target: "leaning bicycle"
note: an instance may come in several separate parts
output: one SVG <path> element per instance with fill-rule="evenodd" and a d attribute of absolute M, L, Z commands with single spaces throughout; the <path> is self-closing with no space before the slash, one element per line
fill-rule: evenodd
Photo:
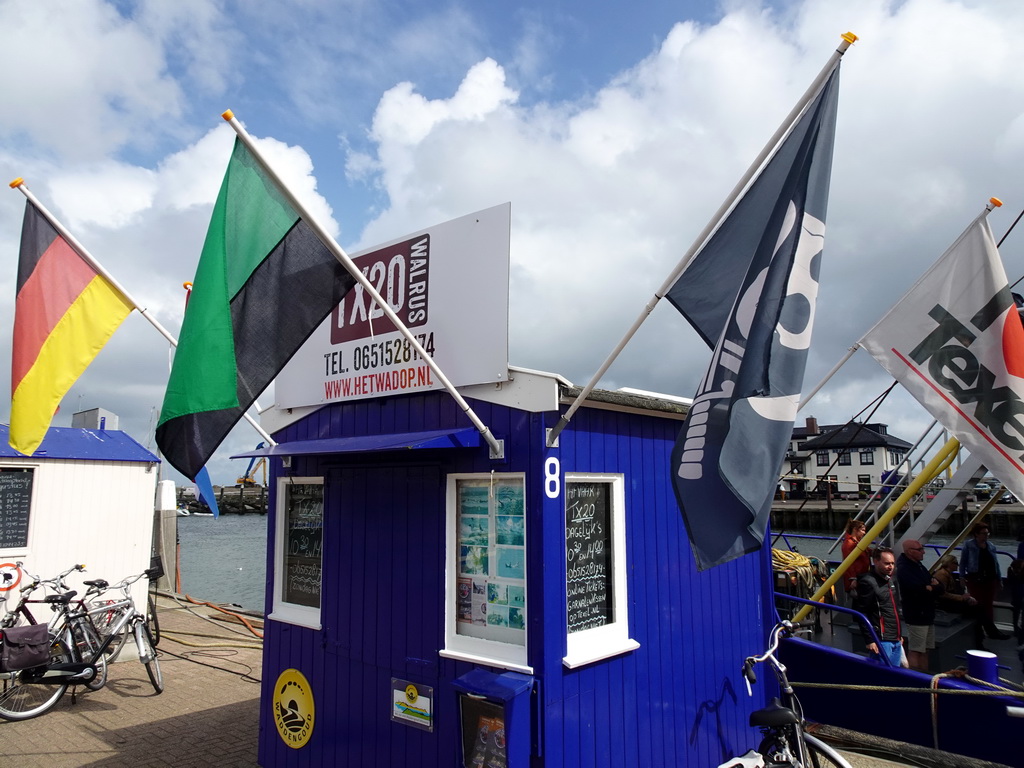
<path fill-rule="evenodd" d="M 793 634 L 793 623 L 783 621 L 772 629 L 768 649 L 761 655 L 747 657 L 743 664 L 742 671 L 749 695 L 753 695 L 751 684 L 756 683 L 755 664 L 767 662 L 778 679 L 781 696 L 772 698 L 767 707 L 751 713 L 749 724 L 761 730 L 762 738 L 758 749 L 722 763 L 718 768 L 764 768 L 772 766 L 789 766 L 793 768 L 821 768 L 828 765 L 837 768 L 852 768 L 846 759 L 828 745 L 806 731 L 802 707 L 788 678 L 786 668 L 775 655 L 782 637 Z"/>
<path fill-rule="evenodd" d="M 54 707 L 69 685 L 86 684 L 95 678 L 98 665 L 104 663 L 106 650 L 123 632 L 134 636 L 139 658 L 157 695 L 163 691 L 162 675 L 145 614 L 136 609 L 130 594 L 131 585 L 147 574 L 143 573 L 124 580 L 114 588 L 121 590 L 124 597 L 110 608 L 118 611 L 118 618 L 103 641 L 90 658 L 84 661 L 75 660 L 69 646 L 59 638 L 50 637 L 49 661 L 26 668 L 0 671 L 0 718 L 11 720 L 23 720 L 43 714 Z"/>

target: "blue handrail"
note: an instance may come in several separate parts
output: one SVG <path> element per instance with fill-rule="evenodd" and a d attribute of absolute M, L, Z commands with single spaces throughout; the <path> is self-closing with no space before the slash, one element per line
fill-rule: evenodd
<path fill-rule="evenodd" d="M 859 621 L 867 631 L 871 641 L 879 648 L 881 648 L 880 641 L 872 625 L 865 615 L 855 610 L 842 606 L 814 601 L 782 593 L 774 592 L 775 599 L 784 599 L 803 604 L 809 605 L 821 609 L 825 609 L 851 615 Z M 892 667 L 891 661 L 883 654 L 879 654 L 879 660 L 883 661 L 885 666 Z"/>

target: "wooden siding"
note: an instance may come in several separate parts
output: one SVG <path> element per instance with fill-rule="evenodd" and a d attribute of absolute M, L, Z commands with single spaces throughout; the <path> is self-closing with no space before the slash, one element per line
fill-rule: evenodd
<path fill-rule="evenodd" d="M 290 474 L 325 476 L 324 575 L 320 632 L 268 620 L 265 640 L 260 753 L 261 765 L 330 766 L 456 765 L 461 751 L 453 680 L 474 667 L 437 655 L 444 643 L 445 479 L 450 472 L 525 472 L 528 522 L 528 656 L 539 690 L 534 767 L 717 765 L 728 753 L 743 753 L 756 743 L 746 718 L 758 699 L 748 699 L 738 672 L 743 657 L 763 646 L 771 574 L 763 557 L 751 556 L 701 574 L 697 573 L 668 478 L 668 459 L 679 421 L 581 408 L 555 450 L 544 447 L 544 429 L 553 425 L 557 414 L 537 415 L 474 401 L 473 408 L 506 445 L 506 460 L 492 463 L 485 449 L 399 452 L 327 457 L 295 457 Z M 640 643 L 640 649 L 574 670 L 565 669 L 565 608 L 564 498 L 545 498 L 542 466 L 549 455 L 558 457 L 564 472 L 617 472 L 625 475 L 630 636 Z M 330 405 L 281 431 L 279 442 L 466 426 L 468 421 L 446 394 L 434 393 Z M 273 683 L 286 668 L 300 669 L 313 686 L 317 720 L 310 742 L 298 751 L 286 747 L 277 734 L 270 709 Z M 428 733 L 389 721 L 391 677 L 434 687 L 435 731 Z M 268 607 L 271 603 L 273 542 L 268 547 Z"/>
<path fill-rule="evenodd" d="M 84 594 L 83 579 L 105 578 L 112 583 L 149 567 L 153 531 L 156 470 L 151 464 L 109 461 L 39 460 L 4 460 L 0 464 L 5 467 L 34 467 L 33 493 L 28 548 L 0 550 L 0 559 L 21 560 L 32 574 L 50 578 L 79 562 L 87 565 L 86 573 L 68 576 L 69 587 Z M 144 603 L 146 582 L 141 581 L 132 597 Z"/>

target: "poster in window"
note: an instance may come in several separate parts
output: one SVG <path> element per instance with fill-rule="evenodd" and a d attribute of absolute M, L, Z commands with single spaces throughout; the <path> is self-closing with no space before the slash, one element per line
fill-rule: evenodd
<path fill-rule="evenodd" d="M 458 587 L 457 632 L 465 635 L 525 645 L 526 612 L 525 589 L 526 572 L 525 559 L 525 493 L 522 479 L 467 479 L 457 481 L 457 515 Z"/>
<path fill-rule="evenodd" d="M 568 633 L 573 633 L 613 623 L 612 519 L 611 514 L 612 485 L 606 482 L 566 482 L 566 519 L 565 523 L 567 580 L 566 587 Z"/>
<path fill-rule="evenodd" d="M 319 609 L 322 574 L 323 507 L 323 485 L 319 483 L 287 483 L 285 487 L 284 513 L 285 517 L 285 540 L 283 601 L 290 603 Z"/>
<path fill-rule="evenodd" d="M 28 544 L 29 525 L 33 478 L 33 468 L 23 469 L 0 469 L 0 549 L 25 548 Z"/>

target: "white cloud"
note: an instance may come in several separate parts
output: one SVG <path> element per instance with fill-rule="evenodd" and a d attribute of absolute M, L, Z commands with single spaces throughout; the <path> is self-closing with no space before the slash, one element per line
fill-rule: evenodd
<path fill-rule="evenodd" d="M 1024 66 L 1014 51 L 1024 35 L 1024 5 L 1015 0 L 848 0 L 838 3 L 804 0 L 773 9 L 752 0 L 726 3 L 720 19 L 709 24 L 683 20 L 641 51 L 616 76 L 595 82 L 586 75 L 616 34 L 585 14 L 545 8 L 500 16 L 503 27 L 491 27 L 490 8 L 405 11 L 365 2 L 241 6 L 201 0 L 178 3 L 117 3 L 96 0 L 0 1 L 0 97 L 7 108 L 0 129 L 0 171 L 23 176 L 96 256 L 175 332 L 181 316 L 181 281 L 191 279 L 234 135 L 215 115 L 234 106 L 289 185 L 331 232 L 339 232 L 335 211 L 360 248 L 508 200 L 512 202 L 511 362 L 551 370 L 585 382 L 629 326 L 849 29 L 862 37 L 844 59 L 820 309 L 807 382 L 816 381 L 946 247 L 992 194 L 1003 198 L 1007 207 L 991 216 L 998 237 L 1024 203 Z M 145 424 L 162 395 L 167 352 L 140 318 L 132 318 L 72 393 L 92 408 L 116 391 L 123 424 Z M 673 308 L 658 307 L 602 383 L 691 395 L 710 354 Z M 887 384 L 877 365 L 855 361 L 810 409 L 823 422 L 841 421 Z M 20 231 L 21 196 L 0 196 L 0 245 L 13 265 Z M 594 41 L 587 60 L 566 62 L 557 55 L 570 35 Z M 10 328 L 13 272 L 0 271 L 0 325 Z M 1003 254 L 1012 280 L 1024 269 L 1012 238 Z M 905 401 L 886 418 L 911 428 Z M 469 42 L 455 51 L 447 41 L 461 35 Z M 224 477 L 238 471 L 221 458 Z"/>
<path fill-rule="evenodd" d="M 119 15 L 111 5 L 95 0 L 52 0 L 43 4 L 32 0 L 9 0 L 0 5 L 0 72 L 0 102 L 18 107 L 6 110 L 0 128 L 0 137 L 19 138 L 30 137 L 33 143 L 45 145 L 68 158 L 95 159 L 140 136 L 163 118 L 176 116 L 181 109 L 182 93 L 178 84 L 166 73 L 161 48 L 142 28 Z"/>

